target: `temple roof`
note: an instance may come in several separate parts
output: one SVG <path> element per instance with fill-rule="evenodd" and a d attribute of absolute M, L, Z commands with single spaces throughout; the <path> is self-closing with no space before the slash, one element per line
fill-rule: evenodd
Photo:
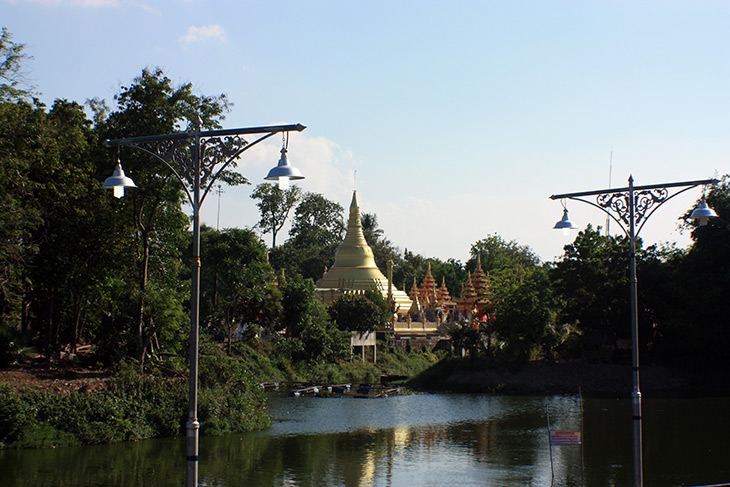
<path fill-rule="evenodd" d="M 343 243 L 339 246 L 335 255 L 335 262 L 326 273 L 316 284 L 317 290 L 321 292 L 336 290 L 366 290 L 375 285 L 386 297 L 388 292 L 388 280 L 376 265 L 373 253 L 366 240 L 363 233 L 359 206 L 356 192 L 354 191 L 350 207 L 346 234 Z M 412 303 L 407 294 L 392 285 L 393 298 L 401 314 L 410 309 Z"/>

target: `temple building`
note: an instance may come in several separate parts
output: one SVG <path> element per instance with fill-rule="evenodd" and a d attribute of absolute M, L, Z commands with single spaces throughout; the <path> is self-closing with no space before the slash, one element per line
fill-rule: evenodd
<path fill-rule="evenodd" d="M 439 287 L 432 273 L 430 262 L 426 274 L 419 287 L 414 276 L 413 284 L 408 294 L 396 288 L 392 281 L 392 262 L 389 266 L 387 278 L 377 267 L 372 250 L 365 239 L 362 227 L 360 210 L 357 199 L 357 193 L 353 192 L 345 238 L 337 250 L 334 263 L 316 283 L 316 290 L 325 304 L 329 305 L 342 294 L 363 292 L 375 286 L 389 302 L 393 303 L 395 312 L 389 328 L 397 334 L 428 333 L 434 334 L 442 332 L 449 327 L 451 323 L 465 319 L 471 321 L 472 315 L 476 312 L 477 322 L 487 318 L 492 308 L 492 292 L 489 277 L 483 272 L 479 255 L 476 268 L 463 285 L 459 298 L 452 298 L 447 288 L 443 276 Z"/>
<path fill-rule="evenodd" d="M 362 229 L 361 216 L 356 191 L 354 191 L 350 207 L 346 234 L 343 243 L 338 247 L 333 265 L 316 284 L 316 290 L 326 305 L 330 304 L 342 294 L 350 292 L 363 292 L 375 286 L 389 301 L 393 302 L 396 313 L 400 316 L 404 315 L 411 309 L 412 301 L 406 293 L 397 289 L 392 282 L 392 269 L 389 270 L 389 278 L 385 277 L 376 264 L 372 250 L 366 241 Z"/>

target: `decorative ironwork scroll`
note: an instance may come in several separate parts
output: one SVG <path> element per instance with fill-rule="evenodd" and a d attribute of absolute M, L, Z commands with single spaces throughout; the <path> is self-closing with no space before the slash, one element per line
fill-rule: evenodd
<path fill-rule="evenodd" d="M 669 198 L 669 193 L 667 189 L 663 188 L 657 188 L 638 191 L 633 191 L 634 202 L 633 200 L 634 225 L 640 225 L 655 209 Z M 611 193 L 598 195 L 596 199 L 598 205 L 603 208 L 613 211 L 628 227 L 631 224 L 630 217 L 631 192 L 623 192 L 621 193 Z"/>

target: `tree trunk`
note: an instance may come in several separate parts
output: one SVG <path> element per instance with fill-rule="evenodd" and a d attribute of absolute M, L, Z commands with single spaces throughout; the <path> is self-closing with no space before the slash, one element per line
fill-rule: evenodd
<path fill-rule="evenodd" d="M 147 233 L 143 231 L 142 238 L 142 256 L 141 267 L 140 294 L 138 306 L 138 327 L 137 331 L 138 353 L 137 354 L 141 370 L 144 370 L 144 362 L 147 346 L 144 339 L 144 322 L 145 300 L 146 287 L 148 280 L 149 258 L 149 242 Z"/>

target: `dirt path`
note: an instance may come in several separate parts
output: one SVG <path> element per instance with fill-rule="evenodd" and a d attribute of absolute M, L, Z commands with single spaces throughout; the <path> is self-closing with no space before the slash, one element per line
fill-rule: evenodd
<path fill-rule="evenodd" d="M 107 373 L 77 366 L 70 364 L 59 364 L 44 362 L 40 363 L 19 365 L 0 369 L 0 383 L 9 384 L 14 386 L 21 390 L 34 388 L 59 393 L 66 393 L 79 390 L 88 391 L 102 389 L 105 385 L 109 378 Z"/>

